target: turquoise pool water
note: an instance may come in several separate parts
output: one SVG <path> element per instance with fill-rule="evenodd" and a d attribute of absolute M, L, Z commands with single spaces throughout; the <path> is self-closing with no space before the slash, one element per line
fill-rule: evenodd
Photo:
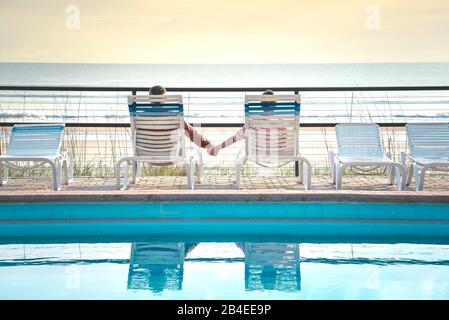
<path fill-rule="evenodd" d="M 449 299 L 449 245 L 391 244 L 312 243 L 234 242 L 218 243 L 210 242 L 192 243 L 142 242 L 130 243 L 27 244 L 0 245 L 0 299 L 7 299 Z"/>
<path fill-rule="evenodd" d="M 273 203 L 147 203 L 98 204 L 0 204 L 0 299 L 449 299 L 449 205 L 418 204 L 414 205 L 399 204 Z"/>

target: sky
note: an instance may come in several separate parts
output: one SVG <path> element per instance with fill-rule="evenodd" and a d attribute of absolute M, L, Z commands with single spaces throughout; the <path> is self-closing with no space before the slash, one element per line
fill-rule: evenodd
<path fill-rule="evenodd" d="M 445 0 L 308 0 L 115 0 L 0 0 L 0 62 L 106 63 L 347 63 L 380 62 L 449 62 L 449 1 Z"/>

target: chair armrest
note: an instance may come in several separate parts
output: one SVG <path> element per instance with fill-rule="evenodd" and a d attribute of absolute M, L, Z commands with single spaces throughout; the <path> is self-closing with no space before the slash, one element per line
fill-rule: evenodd
<path fill-rule="evenodd" d="M 406 159 L 408 158 L 410 161 L 415 162 L 415 160 L 411 155 L 411 154 L 405 152 L 401 152 L 401 158 Z"/>
<path fill-rule="evenodd" d="M 338 153 L 334 151 L 330 151 L 330 156 L 332 156 L 335 162 L 335 160 L 338 160 L 339 163 L 343 163 L 343 162 L 340 157 Z"/>

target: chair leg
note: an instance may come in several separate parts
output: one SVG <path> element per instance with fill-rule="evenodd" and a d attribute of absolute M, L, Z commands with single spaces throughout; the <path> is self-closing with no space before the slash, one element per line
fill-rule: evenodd
<path fill-rule="evenodd" d="M 53 164 L 51 165 L 52 173 L 53 185 L 54 191 L 58 191 L 57 174 L 57 170 L 55 165 Z"/>
<path fill-rule="evenodd" d="M 335 184 L 336 182 L 335 167 L 334 154 L 331 150 L 331 152 L 329 152 L 329 158 L 330 172 L 332 180 L 332 184 L 336 185 Z"/>
<path fill-rule="evenodd" d="M 307 190 L 310 190 L 311 188 L 311 166 L 309 162 L 304 161 L 302 166 L 302 170 L 301 171 L 305 172 L 304 188 Z"/>
<path fill-rule="evenodd" d="M 67 157 L 68 155 L 68 172 L 67 183 L 71 183 L 73 181 L 74 171 L 74 162 L 73 153 L 70 151 L 69 150 Z"/>
<path fill-rule="evenodd" d="M 193 190 L 194 186 L 194 175 L 195 167 L 193 162 L 190 162 L 185 164 L 187 179 L 187 184 L 189 189 L 192 190 Z"/>
<path fill-rule="evenodd" d="M 406 170 L 406 186 L 408 186 L 411 182 L 413 174 L 413 165 L 411 162 L 409 167 L 407 170 L 407 163 L 406 154 L 403 152 L 401 152 L 401 162 L 403 166 Z"/>
<path fill-rule="evenodd" d="M 406 177 L 402 174 L 401 173 L 399 167 L 394 167 L 396 168 L 392 168 L 392 172 L 395 176 L 396 183 L 398 188 L 398 191 L 402 191 L 404 188 L 404 184 L 403 182 Z"/>
<path fill-rule="evenodd" d="M 186 174 L 187 182 L 187 184 L 190 188 L 190 165 L 188 163 L 184 163 L 186 164 L 183 166 L 185 166 Z"/>
<path fill-rule="evenodd" d="M 61 190 L 62 185 L 63 181 L 63 176 L 62 169 L 63 163 L 62 161 L 58 161 L 57 164 L 56 169 L 57 167 L 57 176 L 58 190 Z"/>
<path fill-rule="evenodd" d="M 68 151 L 65 156 L 61 161 L 62 161 L 62 171 L 64 178 L 61 182 L 65 185 L 67 185 L 73 181 L 74 169 L 74 162 L 73 155 L 71 151 Z"/>
<path fill-rule="evenodd" d="M 69 178 L 69 183 L 73 181 L 74 177 L 74 160 L 73 155 L 71 152 L 70 161 Z"/>
<path fill-rule="evenodd" d="M 420 189 L 421 182 L 419 168 L 417 163 L 414 163 L 413 166 L 413 170 L 414 174 L 415 182 L 416 191 L 419 191 Z"/>
<path fill-rule="evenodd" d="M 422 191 L 424 186 L 425 176 L 425 174 L 428 168 L 429 167 L 425 166 L 421 169 L 419 180 L 419 184 L 417 188 L 417 191 Z"/>
<path fill-rule="evenodd" d="M 335 186 L 336 184 L 336 190 L 340 190 L 342 185 L 342 181 L 344 168 L 340 163 L 336 163 L 335 168 L 336 181 Z"/>
<path fill-rule="evenodd" d="M 138 177 L 137 178 L 138 172 L 137 172 L 138 170 L 138 162 L 136 161 L 132 161 L 132 183 L 135 184 L 137 183 Z"/>
<path fill-rule="evenodd" d="M 0 180 L 1 185 L 6 185 L 8 181 L 9 175 L 9 163 L 8 161 L 4 161 L 3 163 L 2 176 Z"/>
<path fill-rule="evenodd" d="M 65 159 L 63 160 L 62 161 L 62 173 L 61 171 L 62 179 L 62 184 L 67 185 L 69 184 L 69 179 L 68 174 L 69 176 L 68 170 L 69 172 L 67 160 Z"/>
<path fill-rule="evenodd" d="M 392 166 L 387 166 L 387 170 L 388 182 L 389 185 L 393 185 L 395 180 L 395 175 L 396 171 L 394 167 Z"/>
<path fill-rule="evenodd" d="M 195 163 L 193 159 L 192 158 L 190 165 L 190 179 L 191 183 L 190 188 L 192 190 L 194 190 L 195 184 Z"/>
<path fill-rule="evenodd" d="M 401 165 L 398 169 L 398 170 L 400 173 L 401 181 L 400 179 L 401 186 L 400 191 L 402 191 L 406 189 L 407 181 L 407 170 L 406 166 Z M 396 174 L 399 176 L 399 173 Z"/>
<path fill-rule="evenodd" d="M 115 169 L 116 183 L 116 189 L 119 190 L 121 189 L 120 173 L 121 165 L 122 161 L 119 161 L 116 165 Z"/>
<path fill-rule="evenodd" d="M 409 169 L 407 171 L 407 180 L 406 184 L 409 185 L 410 185 L 411 181 L 412 181 L 414 169 L 413 168 L 413 164 L 410 164 Z"/>
<path fill-rule="evenodd" d="M 197 183 L 201 184 L 202 183 L 203 175 L 203 169 L 204 171 L 202 160 L 200 157 L 197 162 L 195 164 L 195 168 Z"/>
<path fill-rule="evenodd" d="M 138 183 L 141 177 L 142 165 L 142 163 L 136 161 L 136 174 L 135 183 Z"/>
<path fill-rule="evenodd" d="M 236 163 L 236 173 L 235 171 L 236 180 L 235 185 L 236 189 L 240 189 L 241 177 L 241 173 L 242 165 L 238 163 L 237 165 Z"/>
<path fill-rule="evenodd" d="M 406 179 L 407 173 L 406 168 L 404 165 L 395 163 L 393 164 L 389 165 L 388 164 L 387 169 L 389 169 L 389 179 L 390 185 L 394 185 L 394 182 L 396 182 L 398 189 L 398 191 L 401 191 L 405 189 L 406 183 Z"/>
<path fill-rule="evenodd" d="M 59 161 L 55 162 L 57 163 L 49 162 L 49 163 L 51 166 L 53 182 L 53 187 L 54 191 L 59 191 L 61 188 L 61 162 Z"/>
<path fill-rule="evenodd" d="M 128 189 L 129 179 L 129 175 L 130 165 L 131 165 L 130 161 L 126 161 L 125 164 L 124 179 L 123 188 L 124 190 Z"/>
<path fill-rule="evenodd" d="M 196 171 L 197 179 L 198 183 L 202 183 L 203 178 L 204 174 L 204 169 L 203 158 L 201 152 L 198 152 L 198 159 Z"/>

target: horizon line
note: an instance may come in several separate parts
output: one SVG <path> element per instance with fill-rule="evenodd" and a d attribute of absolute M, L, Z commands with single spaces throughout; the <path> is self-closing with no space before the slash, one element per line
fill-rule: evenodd
<path fill-rule="evenodd" d="M 91 64 L 114 65 L 319 65 L 332 65 L 355 64 L 444 64 L 449 63 L 449 60 L 445 61 L 417 61 L 395 62 L 296 62 L 288 63 L 282 62 L 274 63 L 276 62 L 266 63 L 192 63 L 194 62 L 186 63 L 167 63 L 125 62 L 40 62 L 6 61 L 0 61 L 0 64 L 73 64 L 77 65 L 82 64 Z"/>

